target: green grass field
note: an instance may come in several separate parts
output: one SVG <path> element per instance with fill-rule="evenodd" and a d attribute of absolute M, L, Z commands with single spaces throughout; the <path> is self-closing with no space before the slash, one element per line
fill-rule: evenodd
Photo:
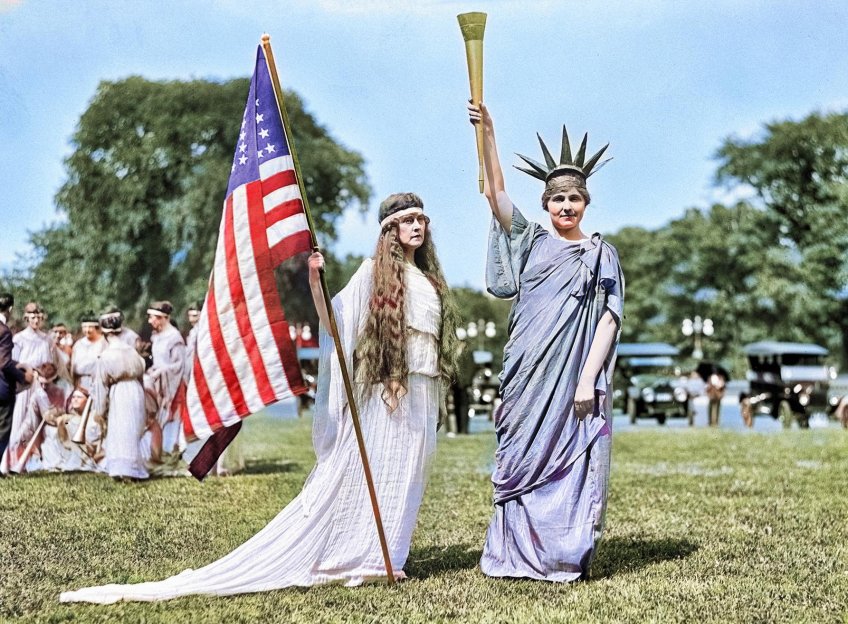
<path fill-rule="evenodd" d="M 163 479 L 135 485 L 114 483 L 101 475 L 38 474 L 0 480 L 0 617 L 3 621 L 74 622 L 537 622 L 647 621 L 656 622 L 848 622 L 848 438 L 840 429 L 770 433 L 650 429 L 614 434 L 613 468 L 606 534 L 594 564 L 592 581 L 571 585 L 486 579 L 476 567 L 491 509 L 489 475 L 495 441 L 491 433 L 441 440 L 406 570 L 411 580 L 391 587 L 293 589 L 227 598 L 191 597 L 158 604 L 64 605 L 57 602 L 60 591 L 85 585 L 158 579 L 218 558 L 254 534 L 298 492 L 313 462 L 309 420 L 281 422 L 257 415 L 244 430 L 248 474 L 199 484 L 191 479 Z"/>

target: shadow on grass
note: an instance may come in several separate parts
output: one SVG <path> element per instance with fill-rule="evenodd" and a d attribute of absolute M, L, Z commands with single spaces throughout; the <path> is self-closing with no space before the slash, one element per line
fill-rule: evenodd
<path fill-rule="evenodd" d="M 295 472 L 301 469 L 300 464 L 295 462 L 278 461 L 261 459 L 259 460 L 247 460 L 245 463 L 245 469 L 242 474 L 258 475 L 267 474 L 279 474 Z"/>
<path fill-rule="evenodd" d="M 620 573 L 632 571 L 663 561 L 682 559 L 696 551 L 699 547 L 696 543 L 683 539 L 634 539 L 622 537 L 614 537 L 600 541 L 597 555 L 592 565 L 592 579 L 608 578 Z"/>
<path fill-rule="evenodd" d="M 592 564 L 592 579 L 608 578 L 617 574 L 636 570 L 664 561 L 682 559 L 690 555 L 698 549 L 698 545 L 691 541 L 678 539 L 635 539 L 616 537 L 600 541 L 598 554 Z M 473 569 L 478 567 L 482 552 L 481 548 L 465 544 L 459 544 L 446 547 L 431 546 L 426 548 L 414 549 L 405 568 L 410 577 L 421 579 L 440 575 L 449 571 Z"/>
<path fill-rule="evenodd" d="M 465 544 L 458 544 L 446 547 L 431 546 L 412 550 L 405 569 L 411 578 L 422 579 L 439 575 L 449 571 L 470 569 L 477 568 L 482 552 L 481 548 Z"/>

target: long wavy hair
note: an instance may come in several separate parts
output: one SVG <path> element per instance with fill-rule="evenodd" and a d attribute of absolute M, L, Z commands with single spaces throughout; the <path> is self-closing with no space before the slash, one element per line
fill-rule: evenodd
<path fill-rule="evenodd" d="M 399 220 L 391 220 L 382 227 L 375 250 L 372 289 L 366 326 L 355 351 L 356 380 L 362 382 L 361 389 L 369 394 L 377 383 L 382 383 L 384 388 L 381 397 L 391 412 L 407 391 L 408 369 L 405 308 L 405 254 L 399 239 Z M 440 380 L 445 390 L 456 375 L 458 344 L 455 331 L 459 321 L 459 316 L 449 288 L 444 277 L 428 225 L 426 229 L 423 244 L 414 252 L 414 263 L 427 277 L 438 294 L 441 304 L 441 319 L 439 343 L 439 362 Z M 419 198 L 411 194 L 403 194 L 418 201 L 409 205 L 423 206 Z"/>

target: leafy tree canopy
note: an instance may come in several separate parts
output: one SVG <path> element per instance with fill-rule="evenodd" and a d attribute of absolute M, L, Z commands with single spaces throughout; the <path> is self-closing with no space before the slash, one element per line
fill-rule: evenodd
<path fill-rule="evenodd" d="M 102 82 L 72 137 L 73 153 L 66 159 L 67 180 L 56 195 L 57 209 L 66 219 L 32 235 L 34 263 L 25 285 L 49 309 L 70 321 L 86 309 L 99 310 L 111 302 L 120 306 L 131 319 L 141 317 L 150 299 L 171 299 L 180 310 L 185 302 L 204 297 L 214 255 L 223 200 L 249 81 L 243 78 L 221 83 L 203 80 L 161 82 L 132 77 L 116 82 Z M 338 144 L 306 109 L 298 96 L 289 91 L 286 98 L 305 183 L 320 239 L 326 244 L 335 240 L 337 220 L 347 208 L 365 208 L 371 193 L 361 155 Z"/>

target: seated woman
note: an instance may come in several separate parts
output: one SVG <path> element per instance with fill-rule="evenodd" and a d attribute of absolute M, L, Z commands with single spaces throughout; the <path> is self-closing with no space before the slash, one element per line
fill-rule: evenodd
<path fill-rule="evenodd" d="M 401 579 L 426 482 L 428 463 L 435 449 L 437 424 L 444 393 L 455 366 L 455 313 L 449 298 L 449 290 L 436 257 L 421 199 L 412 193 L 391 195 L 380 206 L 380 233 L 374 258 L 366 260 L 332 303 L 345 360 L 353 375 L 363 431 L 395 576 Z M 321 322 L 319 375 L 313 430 L 317 462 L 302 490 L 262 531 L 226 556 L 202 568 L 184 572 L 163 581 L 128 585 L 110 585 L 63 593 L 60 600 L 111 603 L 121 600 L 164 600 L 191 594 L 226 595 L 331 583 L 353 586 L 387 577 L 334 342 L 328 331 L 329 321 L 319 280 L 324 259 L 317 252 L 309 258 L 309 281 Z"/>
<path fill-rule="evenodd" d="M 47 393 L 39 392 L 35 395 L 36 410 L 45 421 L 44 438 L 41 447 L 42 469 L 60 471 L 99 471 L 99 464 L 103 458 L 101 426 L 90 412 L 86 419 L 86 431 L 79 444 L 74 441 L 85 414 L 85 408 L 89 398 L 89 392 L 81 387 L 77 387 L 70 394 L 62 407 L 58 406 L 48 398 Z"/>

